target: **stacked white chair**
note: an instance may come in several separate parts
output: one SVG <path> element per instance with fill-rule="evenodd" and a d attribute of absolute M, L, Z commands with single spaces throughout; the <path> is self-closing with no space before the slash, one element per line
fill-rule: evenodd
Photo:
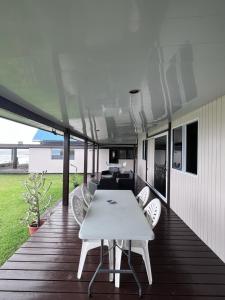
<path fill-rule="evenodd" d="M 144 208 L 144 207 L 146 204 L 149 198 L 150 192 L 150 188 L 147 186 L 145 186 L 136 197 L 139 202 L 140 207 L 143 208 Z"/>
<path fill-rule="evenodd" d="M 142 256 L 145 266 L 148 278 L 149 284 L 150 286 L 152 283 L 152 277 L 150 259 L 148 247 L 148 240 L 144 241 L 138 241 L 134 240 L 136 241 L 132 241 L 131 250 L 133 252 L 142 255 Z M 161 203 L 159 199 L 155 198 L 145 207 L 144 212 L 146 215 L 146 217 L 149 222 L 152 229 L 155 227 L 158 222 L 161 212 Z M 117 246 L 116 251 L 116 269 L 120 269 L 121 264 L 122 252 Z M 122 241 L 119 244 L 119 240 L 118 242 L 120 247 L 124 250 L 128 250 L 128 241 Z M 115 287 L 120 287 L 120 274 L 117 273 L 115 276 Z"/>
<path fill-rule="evenodd" d="M 87 187 L 85 184 L 82 184 L 80 188 L 81 188 L 81 191 L 82 197 L 87 207 L 89 207 L 89 206 L 91 202 L 93 197 L 92 196 Z"/>
<path fill-rule="evenodd" d="M 79 280 L 81 277 L 86 257 L 89 250 L 97 248 L 101 246 L 101 244 L 100 240 L 82 240 L 82 245 L 79 263 L 77 277 Z M 78 197 L 78 196 L 74 195 L 71 203 L 73 215 L 75 219 L 80 227 L 82 223 L 86 212 L 85 213 L 86 208 L 84 203 L 83 200 Z M 112 251 L 109 251 L 109 264 L 111 270 L 113 267 L 113 256 Z M 105 240 L 104 241 L 104 245 L 108 247 L 109 249 L 112 246 L 109 241 Z M 109 280 L 112 281 L 113 279 L 113 274 L 109 274 Z"/>

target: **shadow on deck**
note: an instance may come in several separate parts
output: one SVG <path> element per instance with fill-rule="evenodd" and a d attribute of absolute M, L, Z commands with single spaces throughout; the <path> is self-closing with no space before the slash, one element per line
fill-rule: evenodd
<path fill-rule="evenodd" d="M 75 223 L 71 210 L 63 209 L 60 203 L 47 223 L 43 225 L 36 234 L 29 239 L 0 269 L 0 299 L 15 300 L 39 299 L 43 300 L 52 299 L 79 300 L 88 299 L 87 288 L 89 282 L 98 263 L 98 249 L 90 251 L 85 264 L 82 280 L 77 280 L 76 275 L 80 254 L 81 242 L 78 238 L 79 227 Z M 181 220 L 173 211 L 168 212 L 163 207 L 161 218 L 155 230 L 156 238 L 150 245 L 150 253 L 153 276 L 153 285 L 149 287 L 143 262 L 138 255 L 133 255 L 132 259 L 143 289 L 143 299 L 159 300 L 163 299 L 196 300 L 206 300 L 225 299 L 225 266 L 218 258 Z M 108 275 L 100 274 L 93 287 L 93 299 L 129 300 L 138 299 L 136 285 L 131 275 L 121 275 L 121 287 L 117 290 L 113 284 L 107 281 Z"/>

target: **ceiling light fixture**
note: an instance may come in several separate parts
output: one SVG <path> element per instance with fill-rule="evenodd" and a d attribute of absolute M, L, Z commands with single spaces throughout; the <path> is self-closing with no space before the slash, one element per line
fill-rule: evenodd
<path fill-rule="evenodd" d="M 132 89 L 134 90 L 130 90 L 129 93 L 132 94 L 136 94 L 140 92 L 140 90 L 138 89 Z"/>

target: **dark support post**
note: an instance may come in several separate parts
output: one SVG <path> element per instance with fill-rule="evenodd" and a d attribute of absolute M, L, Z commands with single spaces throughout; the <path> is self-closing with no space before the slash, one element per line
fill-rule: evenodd
<path fill-rule="evenodd" d="M 146 133 L 145 148 L 145 155 L 146 169 L 146 175 L 145 179 L 147 183 L 147 179 L 148 165 L 148 148 L 147 150 L 148 142 L 148 133 Z"/>
<path fill-rule="evenodd" d="M 137 154 L 137 147 L 135 146 L 134 145 L 133 152 L 134 150 L 133 155 L 133 171 L 135 175 L 136 173 L 136 162 L 137 156 L 136 158 Z"/>
<path fill-rule="evenodd" d="M 64 133 L 64 147 L 63 166 L 63 206 L 68 206 L 69 192 L 69 170 L 70 146 L 70 134 L 69 130 L 66 130 Z"/>
<path fill-rule="evenodd" d="M 92 162 L 92 176 L 95 176 L 95 143 L 93 143 L 93 147 Z"/>
<path fill-rule="evenodd" d="M 99 169 L 99 145 L 97 145 L 97 175 L 98 177 Z"/>
<path fill-rule="evenodd" d="M 12 165 L 13 169 L 17 169 L 18 160 L 17 155 L 17 148 L 12 148 L 12 156 L 11 154 Z"/>
<path fill-rule="evenodd" d="M 87 140 L 85 140 L 84 145 L 84 176 L 83 180 L 84 184 L 87 184 L 87 171 L 88 155 L 88 145 Z"/>
<path fill-rule="evenodd" d="M 169 212 L 170 206 L 170 180 L 171 174 L 170 169 L 171 171 L 171 122 L 169 122 L 168 129 L 168 163 L 167 178 L 168 176 L 167 185 L 167 206 Z"/>

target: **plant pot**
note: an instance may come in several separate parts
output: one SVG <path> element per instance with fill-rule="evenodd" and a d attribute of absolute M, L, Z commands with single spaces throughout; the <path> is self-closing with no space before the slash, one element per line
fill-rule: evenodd
<path fill-rule="evenodd" d="M 41 226 L 43 225 L 44 221 L 45 220 L 41 220 L 40 223 L 42 224 L 38 227 L 39 226 L 35 226 L 29 225 L 28 227 L 29 235 L 32 236 L 40 227 Z"/>

